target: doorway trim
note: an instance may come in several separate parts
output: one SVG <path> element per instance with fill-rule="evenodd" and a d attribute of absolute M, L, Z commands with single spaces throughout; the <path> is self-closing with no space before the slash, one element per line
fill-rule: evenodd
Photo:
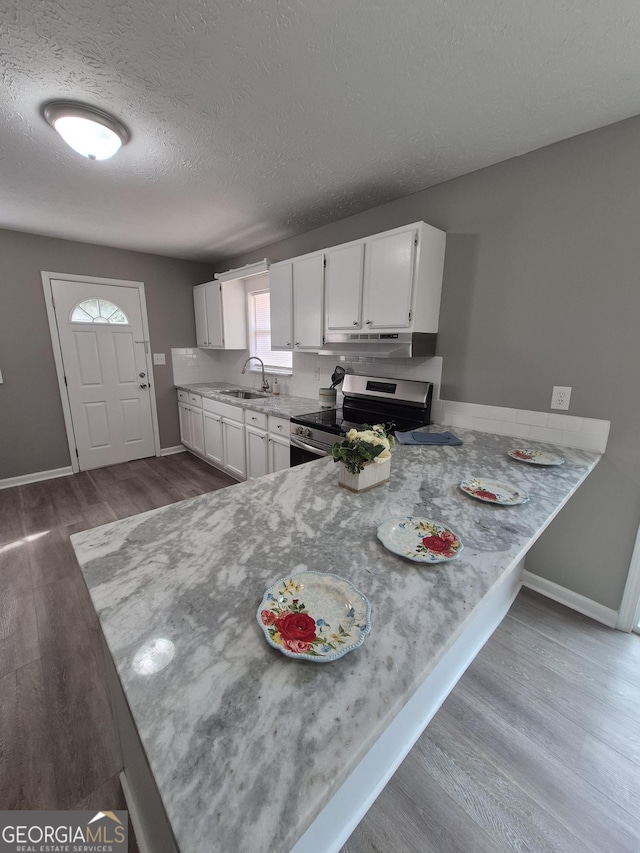
<path fill-rule="evenodd" d="M 52 280 L 76 282 L 85 282 L 95 285 L 104 285 L 134 288 L 138 290 L 141 307 L 147 376 L 153 377 L 153 367 L 144 284 L 142 282 L 45 271 L 41 271 L 45 302 L 61 401 L 71 463 L 72 472 L 76 474 L 80 471 L 68 393 L 65 381 L 64 367 L 53 301 Z M 152 427 L 155 455 L 161 456 L 158 419 L 154 377 L 154 387 L 150 395 Z"/>
<path fill-rule="evenodd" d="M 621 631 L 632 632 L 636 626 L 640 611 L 640 527 L 639 527 L 632 556 L 628 575 L 620 607 L 616 628 Z"/>

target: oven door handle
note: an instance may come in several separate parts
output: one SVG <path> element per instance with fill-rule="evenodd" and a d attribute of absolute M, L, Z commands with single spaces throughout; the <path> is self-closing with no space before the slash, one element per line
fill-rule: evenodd
<path fill-rule="evenodd" d="M 307 444 L 292 436 L 290 439 L 291 445 L 304 450 L 320 457 L 328 456 L 328 450 L 324 450 L 320 448 Z"/>

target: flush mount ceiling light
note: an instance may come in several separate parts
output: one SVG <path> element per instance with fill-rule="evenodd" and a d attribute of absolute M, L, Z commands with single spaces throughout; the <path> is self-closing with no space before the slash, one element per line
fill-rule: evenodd
<path fill-rule="evenodd" d="M 43 109 L 43 116 L 62 137 L 68 145 L 78 153 L 92 160 L 103 160 L 112 157 L 130 138 L 129 130 L 118 120 L 102 110 L 80 103 L 68 101 L 53 101 L 46 104 Z"/>

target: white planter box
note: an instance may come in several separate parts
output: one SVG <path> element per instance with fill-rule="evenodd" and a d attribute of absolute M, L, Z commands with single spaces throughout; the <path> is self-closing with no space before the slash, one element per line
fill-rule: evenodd
<path fill-rule="evenodd" d="M 341 461 L 340 465 L 339 486 L 354 492 L 362 492 L 388 481 L 390 476 L 390 465 L 391 459 L 389 458 L 382 462 L 371 462 L 367 463 L 362 471 L 357 474 L 350 473 Z"/>

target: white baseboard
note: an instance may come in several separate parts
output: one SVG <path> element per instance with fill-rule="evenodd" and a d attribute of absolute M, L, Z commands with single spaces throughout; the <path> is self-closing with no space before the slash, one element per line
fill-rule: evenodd
<path fill-rule="evenodd" d="M 73 470 L 71 466 L 66 467 L 39 472 L 32 473 L 4 479 L 0 480 L 0 489 L 4 489 L 36 482 L 43 481 L 73 474 Z"/>
<path fill-rule="evenodd" d="M 146 837 L 141 819 L 126 776 L 125 772 L 121 771 L 119 775 L 121 785 L 138 847 L 140 853 L 151 853 Z M 131 838 L 128 842 L 131 843 Z"/>
<path fill-rule="evenodd" d="M 612 628 L 616 627 L 618 619 L 618 612 L 544 578 L 531 573 L 524 569 L 521 578 L 523 586 L 533 590 L 595 620 Z"/>
<path fill-rule="evenodd" d="M 165 448 L 161 448 L 160 452 L 160 456 L 167 456 L 187 451 L 184 445 L 180 444 L 180 445 Z"/>

